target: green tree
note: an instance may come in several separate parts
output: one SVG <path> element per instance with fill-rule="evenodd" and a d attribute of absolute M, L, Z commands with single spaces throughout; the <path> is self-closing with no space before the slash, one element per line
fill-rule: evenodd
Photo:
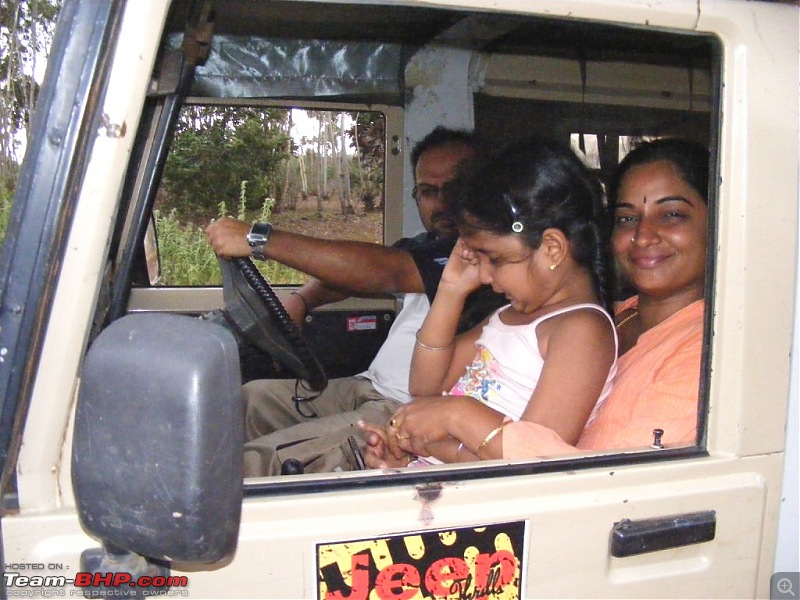
<path fill-rule="evenodd" d="M 164 188 L 168 195 L 169 205 L 184 214 L 215 215 L 219 204 L 224 201 L 230 206 L 238 204 L 243 181 L 247 181 L 245 203 L 247 210 L 259 210 L 267 197 L 275 197 L 281 190 L 282 176 L 287 156 L 287 147 L 291 147 L 285 131 L 286 110 L 232 107 L 188 106 L 184 108 L 178 124 L 165 169 Z"/>
<path fill-rule="evenodd" d="M 29 123 L 39 89 L 35 76 L 41 72 L 47 56 L 61 0 L 3 0 L 0 4 L 0 186 L 0 193 L 13 189 L 19 164 L 22 158 L 19 154 Z"/>
<path fill-rule="evenodd" d="M 0 5 L 0 242 L 4 237 L 22 157 L 21 153 L 39 88 L 35 75 L 41 72 L 48 52 L 61 0 L 1 0 Z"/>
<path fill-rule="evenodd" d="M 385 121 L 383 115 L 377 112 L 359 112 L 353 114 L 353 125 L 348 132 L 352 147 L 357 151 L 359 174 L 361 185 L 361 200 L 367 212 L 371 212 L 382 204 L 382 198 L 384 179 L 385 137 Z"/>

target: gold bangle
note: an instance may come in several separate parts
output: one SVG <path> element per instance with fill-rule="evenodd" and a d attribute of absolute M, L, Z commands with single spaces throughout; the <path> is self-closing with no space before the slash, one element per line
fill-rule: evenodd
<path fill-rule="evenodd" d="M 416 344 L 422 348 L 431 351 L 442 351 L 447 349 L 454 344 L 454 340 L 451 340 L 447 345 L 439 347 L 434 346 L 430 346 L 422 342 L 419 338 L 420 329 L 415 333 Z"/>
<path fill-rule="evenodd" d="M 502 430 L 510 420 L 506 417 L 501 424 L 494 429 L 489 432 L 481 443 L 476 450 L 476 455 L 479 455 L 480 453 L 495 436 L 502 431 Z"/>

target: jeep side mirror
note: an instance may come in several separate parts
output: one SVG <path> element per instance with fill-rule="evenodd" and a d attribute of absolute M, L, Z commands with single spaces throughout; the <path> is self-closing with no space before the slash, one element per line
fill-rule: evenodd
<path fill-rule="evenodd" d="M 184 316 L 165 314 L 132 314 L 115 321 L 98 336 L 85 357 L 76 411 L 72 462 L 73 480 L 80 520 L 87 531 L 109 545 L 155 559 L 188 562 L 214 563 L 232 554 L 236 546 L 242 505 L 244 420 L 237 345 L 231 333 L 216 324 Z"/>

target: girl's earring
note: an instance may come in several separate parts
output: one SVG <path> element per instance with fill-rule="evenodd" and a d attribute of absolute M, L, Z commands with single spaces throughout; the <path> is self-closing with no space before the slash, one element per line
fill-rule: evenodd
<path fill-rule="evenodd" d="M 552 271 L 554 271 L 556 269 L 556 265 L 554 264 L 550 264 L 549 266 L 549 270 Z"/>

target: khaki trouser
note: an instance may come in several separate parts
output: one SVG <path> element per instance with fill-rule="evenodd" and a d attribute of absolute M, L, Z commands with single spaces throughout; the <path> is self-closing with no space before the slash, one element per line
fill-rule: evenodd
<path fill-rule="evenodd" d="M 290 458 L 297 459 L 304 465 L 304 472 L 327 472 L 355 469 L 346 439 L 352 434 L 363 449 L 363 437 L 357 422 L 362 421 L 384 425 L 402 403 L 384 396 L 377 392 L 370 381 L 362 378 L 351 377 L 330 380 L 327 387 L 319 396 L 307 401 L 294 402 L 293 396 L 313 397 L 314 393 L 301 386 L 296 389 L 296 380 L 264 380 L 252 381 L 243 387 L 245 404 L 247 442 L 244 449 L 244 477 L 280 475 L 282 462 Z"/>

